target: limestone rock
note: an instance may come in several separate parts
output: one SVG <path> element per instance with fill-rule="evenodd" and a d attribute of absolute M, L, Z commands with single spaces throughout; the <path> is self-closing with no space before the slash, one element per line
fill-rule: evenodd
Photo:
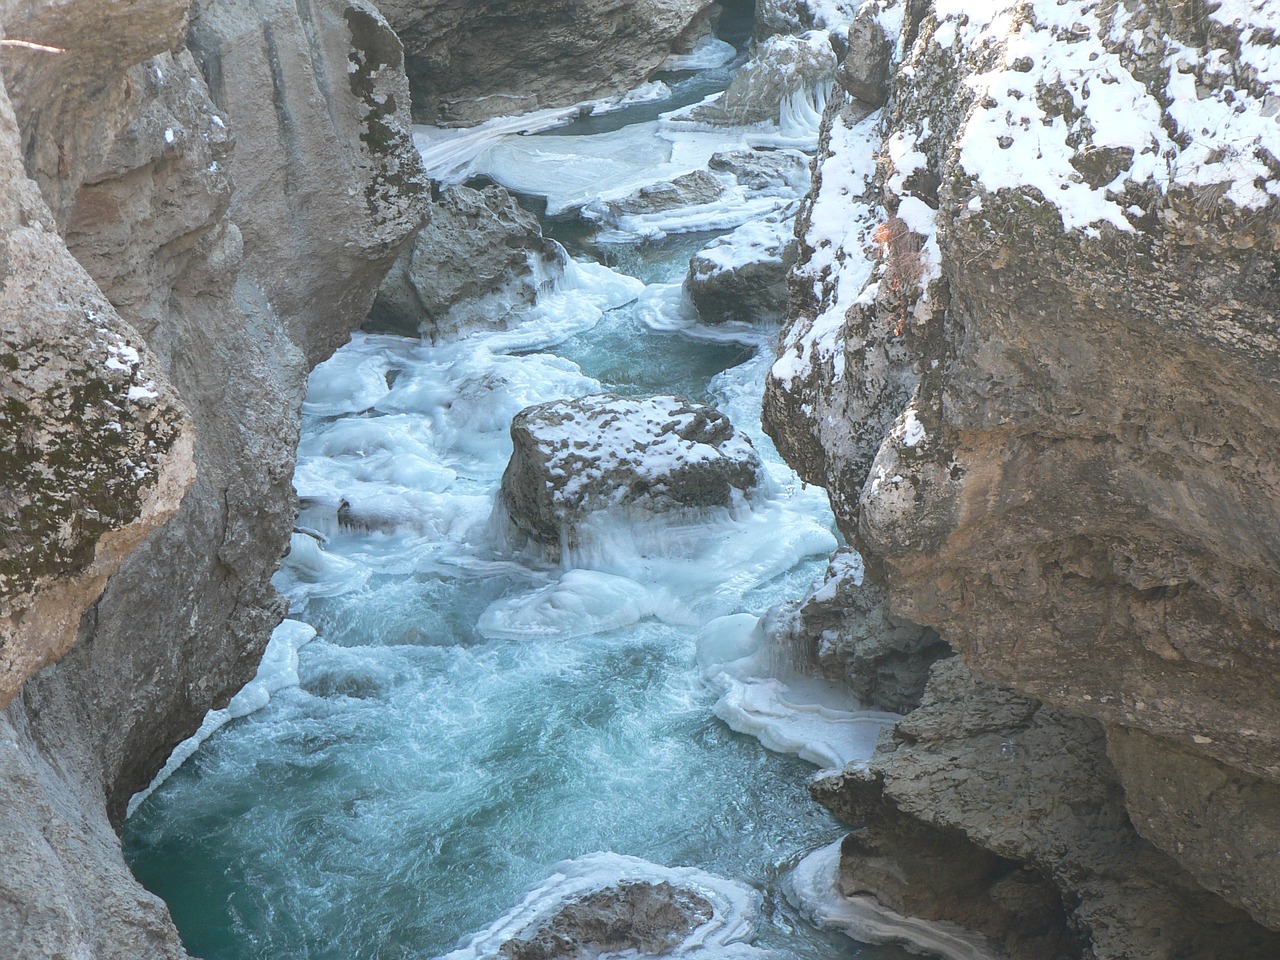
<path fill-rule="evenodd" d="M 933 630 L 899 618 L 888 611 L 883 593 L 874 583 L 863 578 L 860 559 L 847 548 L 833 555 L 822 583 L 817 585 L 801 600 L 766 613 L 766 631 L 775 636 L 779 647 L 804 651 L 806 661 L 816 662 L 827 677 L 845 682 L 865 707 L 904 714 L 919 706 L 932 663 L 951 653 Z"/>
<path fill-rule="evenodd" d="M 837 30 L 846 25 L 852 20 L 860 4 L 854 0 L 764 0 L 756 0 L 755 37 L 758 41 L 763 41 L 776 34 L 798 34 L 815 29 Z"/>
<path fill-rule="evenodd" d="M 43 541 L 63 580 L 39 592 L 16 625 L 15 643 L 32 650 L 51 629 L 76 639 L 72 652 L 28 681 L 2 720 L 0 799 L 11 812 L 0 835 L 0 952 L 19 956 L 184 957 L 162 905 L 140 889 L 123 864 L 116 831 L 130 795 L 149 781 L 174 746 L 249 679 L 283 607 L 270 584 L 294 519 L 291 477 L 307 364 L 327 354 L 366 314 L 380 276 L 420 219 L 415 155 L 407 137 L 407 102 L 394 37 L 373 11 L 359 3 L 208 4 L 195 11 L 191 30 L 198 57 L 181 48 L 184 5 L 67 3 L 5 5 L 9 34 L 58 42 L 40 29 L 46 13 L 85 49 L 55 61 L 74 68 L 69 77 L 5 53 L 1 61 L 19 124 L 5 112 L 0 176 L 22 215 L 1 214 L 5 310 L 2 384 L 41 395 L 49 426 L 70 413 L 94 435 L 63 434 L 62 490 L 81 499 L 74 521 Z M 23 160 L 58 208 L 50 216 L 31 205 Z M 25 459 L 23 484 L 39 478 L 40 460 Z M 20 431 L 18 443 L 40 445 L 45 430 Z M 43 158 L 58 155 L 52 183 Z M 46 377 L 66 373 L 52 395 Z M 38 143 L 23 154 L 12 143 Z"/>
<path fill-rule="evenodd" d="M 764 480 L 764 466 L 747 438 L 735 430 L 723 413 L 710 406 L 670 395 L 636 400 L 604 394 L 573 400 L 554 401 L 527 408 L 515 417 L 511 430 L 515 450 L 502 479 L 500 501 L 513 533 L 554 553 L 579 545 L 586 520 L 602 511 L 649 514 L 692 509 L 732 509 L 757 492 Z"/>
<path fill-rule="evenodd" d="M 658 956 L 666 954 L 676 947 L 696 928 L 713 917 L 712 903 L 695 892 L 675 887 L 669 882 L 630 881 L 589 893 L 565 904 L 539 928 L 502 943 L 499 953 L 509 960 L 588 960 L 601 954 L 632 951 L 641 956 Z"/>
<path fill-rule="evenodd" d="M 1046 899 L 1040 880 L 1049 880 L 1059 891 L 1060 903 L 1039 914 L 1041 921 L 1065 907 L 1070 927 L 1079 933 L 1088 956 L 1098 959 L 1164 956 L 1203 960 L 1222 956 L 1264 958 L 1280 950 L 1280 937 L 1251 921 L 1247 914 L 1201 889 L 1176 863 L 1138 836 L 1126 815 L 1123 793 L 1106 755 L 1104 732 L 1095 722 L 1065 714 L 973 678 L 959 657 L 936 664 L 922 706 L 902 721 L 873 757 L 869 771 L 852 771 L 814 784 L 815 795 L 848 822 L 867 825 L 846 847 L 845 883 L 901 900 L 915 912 L 953 918 L 981 929 L 981 920 L 1012 949 L 1037 928 L 1036 917 L 1006 913 L 1009 901 L 995 893 L 1015 865 L 1030 871 L 1016 887 L 1024 906 Z M 1010 863 L 986 860 L 956 835 Z M 954 861 L 937 858 L 938 849 L 958 851 Z M 1051 943 L 1069 945 L 1060 926 Z M 991 890 L 991 903 L 982 907 L 982 889 Z"/>
<path fill-rule="evenodd" d="M 434 338 L 450 336 L 481 325 L 503 328 L 514 314 L 533 306 L 539 292 L 550 287 L 562 275 L 566 254 L 560 245 L 544 237 L 536 216 L 524 210 L 504 188 L 494 185 L 478 191 L 458 185 L 445 190 L 431 208 L 430 218 L 404 249 L 381 284 L 366 328 Z"/>
<path fill-rule="evenodd" d="M 788 300 L 787 274 L 797 255 L 798 244 L 794 236 L 794 219 L 797 205 L 793 204 L 761 220 L 752 221 L 717 239 L 691 258 L 685 285 L 702 321 L 713 324 L 734 321 L 756 322 L 779 319 L 785 311 Z"/>
<path fill-rule="evenodd" d="M 713 102 L 696 106 L 685 115 L 695 122 L 737 126 L 768 121 L 779 123 L 793 101 L 809 100 L 833 84 L 839 59 L 832 45 L 830 33 L 824 30 L 814 30 L 799 36 L 772 36 L 757 45 L 748 61 L 735 74 L 724 94 Z"/>
<path fill-rule="evenodd" d="M 695 170 L 670 180 L 647 185 L 620 200 L 596 201 L 583 208 L 582 215 L 590 220 L 615 225 L 625 218 L 650 215 L 711 202 L 720 198 L 725 193 L 725 184 L 720 178 L 704 170 Z"/>
<path fill-rule="evenodd" d="M 780 186 L 797 196 L 804 196 L 811 184 L 810 172 L 811 160 L 806 154 L 794 149 L 739 149 L 714 153 L 708 163 L 709 170 L 730 175 L 748 190 L 760 193 L 778 193 Z"/>
<path fill-rule="evenodd" d="M 887 98 L 888 79 L 895 38 L 888 37 L 871 7 L 861 8 L 848 29 L 848 50 L 840 65 L 836 78 L 841 87 L 852 97 L 872 107 L 882 106 Z"/>
<path fill-rule="evenodd" d="M 467 125 L 498 115 L 510 115 L 622 93 L 649 78 L 670 54 L 689 50 L 694 40 L 709 30 L 710 0 L 528 0 L 500 3 L 465 0 L 383 0 L 380 6 L 405 46 L 416 121 L 425 123 Z"/>

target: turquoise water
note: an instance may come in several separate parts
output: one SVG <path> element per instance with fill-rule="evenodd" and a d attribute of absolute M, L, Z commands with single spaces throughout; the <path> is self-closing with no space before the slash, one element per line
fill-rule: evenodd
<path fill-rule="evenodd" d="M 757 344 L 717 343 L 651 330 L 643 320 L 644 285 L 680 281 L 697 237 L 612 250 L 609 270 L 582 271 L 543 311 L 537 337 L 479 335 L 465 343 L 435 347 L 396 337 L 360 335 L 314 375 L 295 482 L 304 500 L 302 527 L 277 583 L 299 618 L 319 632 L 299 653 L 296 684 L 277 691 L 266 706 L 222 727 L 144 802 L 126 824 L 126 855 L 139 879 L 167 901 L 190 953 L 206 960 L 388 960 L 439 957 L 513 907 L 563 859 L 606 850 L 672 866 L 694 866 L 750 885 L 764 896 L 756 945 L 786 957 L 899 959 L 899 950 L 863 947 L 807 924 L 779 895 L 779 878 L 797 859 L 841 834 L 840 827 L 807 797 L 812 766 L 732 732 L 711 714 L 716 695 L 705 688 L 694 661 L 700 626 L 719 614 L 762 611 L 800 593 L 820 574 L 834 540 L 824 496 L 799 485 L 758 430 L 758 405 L 771 331 L 761 331 Z M 508 549 L 490 518 L 494 492 L 510 452 L 509 418 L 529 403 L 602 391 L 675 392 L 716 400 L 754 440 L 773 473 L 775 492 L 752 521 L 709 516 L 703 526 L 674 532 L 670 551 L 637 557 L 625 536 L 599 542 L 584 565 L 651 593 L 657 614 L 602 628 L 599 605 L 556 565 Z M 484 612 L 536 599 L 557 583 L 564 589 L 543 610 L 568 627 L 510 639 L 483 635 L 476 626 Z"/>

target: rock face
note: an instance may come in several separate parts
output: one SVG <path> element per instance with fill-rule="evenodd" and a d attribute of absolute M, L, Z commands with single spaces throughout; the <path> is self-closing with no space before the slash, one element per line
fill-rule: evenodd
<path fill-rule="evenodd" d="M 7 3 L 2 18 L 9 36 L 79 46 L 67 55 L 5 49 L 0 68 L 16 109 L 0 111 L 3 250 L 3 356 L 5 417 L 75 418 L 76 431 L 19 424 L 16 510 L 25 517 L 34 510 L 57 527 L 38 552 L 19 539 L 12 568 L 7 534 L 4 574 L 19 576 L 26 610 L 4 638 L 7 684 L 76 643 L 66 657 L 28 681 L 0 720 L 0 801 L 9 812 L 0 835 L 0 952 L 13 956 L 185 957 L 163 905 L 139 888 L 122 861 L 116 831 L 129 796 L 151 778 L 171 749 L 248 679 L 283 608 L 268 582 L 285 547 L 295 512 L 290 481 L 306 372 L 364 318 L 381 275 L 421 218 L 417 156 L 408 147 L 406 99 L 395 37 L 371 7 L 357 3 L 203 4 L 192 13 L 190 50 L 181 45 L 186 4 L 136 4 L 127 11 L 73 0 L 58 5 Z M 76 510 L 72 523 L 57 519 L 65 506 Z"/>
<path fill-rule="evenodd" d="M 863 579 L 860 561 L 855 553 L 846 549 L 832 556 L 823 583 L 814 587 L 803 600 L 778 607 L 766 614 L 766 630 L 780 648 L 800 651 L 805 662 L 816 662 L 827 678 L 844 681 L 866 708 L 905 714 L 920 705 L 931 665 L 951 652 L 933 630 L 896 617 L 886 609 L 884 594 L 874 583 Z"/>
<path fill-rule="evenodd" d="M 690 509 L 735 508 L 764 484 L 764 467 L 747 438 L 735 430 L 726 417 L 713 407 L 672 396 L 632 400 L 607 394 L 535 405 L 518 413 L 510 429 L 515 448 L 502 480 L 500 502 L 514 537 L 531 541 L 555 556 L 580 544 L 583 524 L 598 511 L 654 513 Z"/>
<path fill-rule="evenodd" d="M 566 105 L 623 92 L 646 80 L 672 52 L 687 52 L 708 29 L 713 6 L 710 0 L 522 0 L 498 3 L 469 0 L 386 0 L 380 6 L 406 47 L 415 121 L 426 123 L 467 125 L 495 116 L 518 114 L 541 108 Z"/>
<path fill-rule="evenodd" d="M 736 72 L 725 94 L 713 103 L 698 106 L 687 114 L 690 119 L 704 123 L 735 125 L 784 121 L 788 113 L 799 105 L 825 93 L 833 83 L 839 60 L 832 46 L 831 35 L 826 31 L 811 31 L 800 36 L 783 35 L 771 36 L 754 47 L 751 59 Z"/>
<path fill-rule="evenodd" d="M 478 190 L 458 186 L 445 189 L 431 208 L 431 217 L 400 255 L 380 287 L 366 328 L 434 338 L 452 336 L 477 325 L 503 328 L 513 315 L 534 305 L 539 292 L 551 286 L 563 273 L 566 254 L 560 245 L 543 237 L 537 217 L 521 208 L 508 191 L 497 185 Z"/>
<path fill-rule="evenodd" d="M 867 771 L 855 770 L 814 782 L 813 794 L 847 822 L 864 826 L 842 850 L 842 882 L 845 894 L 870 890 L 903 912 L 959 921 L 1000 939 L 1013 957 L 1270 957 L 1280 948 L 1280 936 L 1257 927 L 1244 912 L 1205 892 L 1168 856 L 1137 836 L 1129 822 L 1122 791 L 1106 755 L 1106 738 L 1099 723 L 1052 709 L 974 678 L 959 657 L 936 664 L 921 708 L 907 716 L 881 746 Z"/>
<path fill-rule="evenodd" d="M 752 221 L 715 240 L 691 259 L 685 286 L 702 320 L 707 323 L 722 323 L 730 321 L 758 322 L 779 319 L 785 311 L 788 301 L 787 273 L 796 260 L 798 245 L 794 236 L 794 221 L 797 205 L 793 204 L 759 221 Z"/>
<path fill-rule="evenodd" d="M 806 478 L 828 485 L 839 520 L 899 615 L 934 627 L 976 674 L 1062 710 L 1057 749 L 1075 749 L 1070 728 L 1085 716 L 1107 724 L 1110 762 L 1094 726 L 1088 764 L 1110 766 L 1117 818 L 1127 811 L 1144 836 L 1182 866 L 1178 877 L 1221 895 L 1269 927 L 1280 928 L 1270 821 L 1278 781 L 1280 606 L 1280 471 L 1275 458 L 1278 290 L 1271 273 L 1280 243 L 1276 182 L 1280 129 L 1261 118 L 1280 91 L 1266 65 L 1275 54 L 1278 26 L 1268 11 L 1224 3 L 1197 15 L 1156 4 L 1135 10 L 1107 1 L 1089 6 L 1044 3 L 958 15 L 923 4 L 863 8 L 890 37 L 899 18 L 905 62 L 891 73 L 884 110 L 860 119 L 878 98 L 872 77 L 841 76 L 846 89 L 828 106 L 814 192 L 800 214 L 801 256 L 792 275 L 794 318 L 766 394 L 766 422 L 779 447 Z M 1110 938 L 1111 923 L 1088 921 L 1095 956 L 1155 955 L 1140 939 L 1172 936 L 1135 920 L 1130 943 Z M 920 783 L 905 776 L 885 792 L 898 807 L 931 822 Z M 1226 956 L 1209 931 L 1183 929 L 1180 957 Z M 1025 858 L 982 825 L 976 809 L 967 835 L 1003 856 Z M 1273 942 L 1257 927 L 1238 947 L 1265 956 Z M 1061 837 L 1073 857 L 1084 841 Z"/>
<path fill-rule="evenodd" d="M 635 881 L 622 883 L 583 896 L 566 904 L 536 931 L 507 941 L 500 948 L 500 954 L 509 960 L 584 960 L 606 953 L 633 951 L 642 956 L 666 955 L 699 926 L 713 917 L 711 902 L 691 891 L 678 888 L 667 882 L 652 883 Z"/>

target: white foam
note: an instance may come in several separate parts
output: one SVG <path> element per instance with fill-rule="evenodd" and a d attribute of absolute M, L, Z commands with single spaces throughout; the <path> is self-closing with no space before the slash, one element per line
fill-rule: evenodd
<path fill-rule="evenodd" d="M 499 600 L 490 605 L 479 618 L 476 631 L 488 639 L 521 639 L 557 637 L 566 639 L 611 631 L 637 622 L 651 613 L 652 607 L 648 592 L 641 585 L 625 578 L 588 570 L 570 570 L 552 583 L 533 592 Z"/>
<path fill-rule="evenodd" d="M 928 921 L 904 916 L 882 905 L 872 897 L 863 895 L 845 897 L 839 891 L 838 882 L 841 841 L 837 840 L 805 857 L 783 880 L 783 891 L 788 900 L 818 927 L 837 930 L 860 942 L 900 945 L 913 952 L 932 954 L 950 960 L 1002 960 L 1001 956 L 984 937 L 947 922 Z"/>
<path fill-rule="evenodd" d="M 551 876 L 533 890 L 518 905 L 486 929 L 474 935 L 439 960 L 488 960 L 500 957 L 502 945 L 513 938 L 528 937 L 553 918 L 568 903 L 605 888 L 624 883 L 665 883 L 694 892 L 712 904 L 713 916 L 693 930 L 672 950 L 670 955 L 695 958 L 762 957 L 767 955 L 747 944 L 754 937 L 760 905 L 760 894 L 743 884 L 690 867 L 666 867 L 633 857 L 608 852 L 591 854 L 557 864 Z"/>
<path fill-rule="evenodd" d="M 232 720 L 246 716 L 266 706 L 274 694 L 284 689 L 298 685 L 298 650 L 317 637 L 317 631 L 310 625 L 296 620 L 286 619 L 275 628 L 253 679 L 234 696 L 225 709 L 208 711 L 197 732 L 174 748 L 164 766 L 148 786 L 130 799 L 126 813 L 131 816 L 140 804 L 190 758 L 207 739 Z"/>

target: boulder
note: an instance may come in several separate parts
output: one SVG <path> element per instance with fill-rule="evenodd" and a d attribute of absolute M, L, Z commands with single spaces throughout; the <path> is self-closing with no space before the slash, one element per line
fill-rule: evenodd
<path fill-rule="evenodd" d="M 647 185 L 620 199 L 594 202 L 583 208 L 582 215 L 587 219 L 615 226 L 625 218 L 646 216 L 713 202 L 724 194 L 726 185 L 720 178 L 704 170 L 695 170 L 669 180 Z"/>
<path fill-rule="evenodd" d="M 750 59 L 738 70 L 725 93 L 713 102 L 697 105 L 680 117 L 696 122 L 723 125 L 738 125 L 781 121 L 792 98 L 810 97 L 834 83 L 839 60 L 832 45 L 831 34 L 824 30 L 813 30 L 801 36 L 773 36 L 757 45 Z"/>
<path fill-rule="evenodd" d="M 676 396 L 629 399 L 605 393 L 578 399 L 555 401 L 528 407 L 515 417 L 510 430 L 515 448 L 502 480 L 500 502 L 511 538 L 532 542 L 558 557 L 561 550 L 578 546 L 583 540 L 582 527 L 593 514 L 608 510 L 625 514 L 734 508 L 753 496 L 765 481 L 764 466 L 748 439 L 734 428 L 725 415 L 713 407 Z"/>
<path fill-rule="evenodd" d="M 668 882 L 625 881 L 569 901 L 539 927 L 504 942 L 498 951 L 505 960 L 590 960 L 604 953 L 633 952 L 641 956 L 665 955 L 678 946 L 695 929 L 712 918 L 714 911 L 711 903 L 695 892 L 677 887 Z"/>
<path fill-rule="evenodd" d="M 710 170 L 729 175 L 750 192 L 777 193 L 781 188 L 800 197 L 810 188 L 810 157 L 798 150 L 739 149 L 714 153 L 707 164 Z"/>
<path fill-rule="evenodd" d="M 685 286 L 702 320 L 712 324 L 733 321 L 755 322 L 781 319 L 788 304 L 787 273 L 796 260 L 799 242 L 794 238 L 794 221 L 798 204 L 792 204 L 765 218 L 747 223 L 732 232 L 715 240 L 691 259 Z"/>
<path fill-rule="evenodd" d="M 430 218 L 405 247 L 382 283 L 365 329 L 415 336 L 448 337 L 475 326 L 505 327 L 513 316 L 533 306 L 539 292 L 551 286 L 563 273 L 566 255 L 559 243 L 543 237 L 537 217 L 522 208 L 504 187 L 493 185 L 480 190 L 457 186 L 446 189 L 432 206 Z"/>
<path fill-rule="evenodd" d="M 932 663 L 950 655 L 950 650 L 934 630 L 895 616 L 889 611 L 883 591 L 872 582 L 863 578 L 860 557 L 847 547 L 833 555 L 822 582 L 814 586 L 802 600 L 779 605 L 765 615 L 764 628 L 778 648 L 799 651 L 806 662 L 816 662 L 824 676 L 845 682 L 865 708 L 905 714 L 920 705 Z"/>

